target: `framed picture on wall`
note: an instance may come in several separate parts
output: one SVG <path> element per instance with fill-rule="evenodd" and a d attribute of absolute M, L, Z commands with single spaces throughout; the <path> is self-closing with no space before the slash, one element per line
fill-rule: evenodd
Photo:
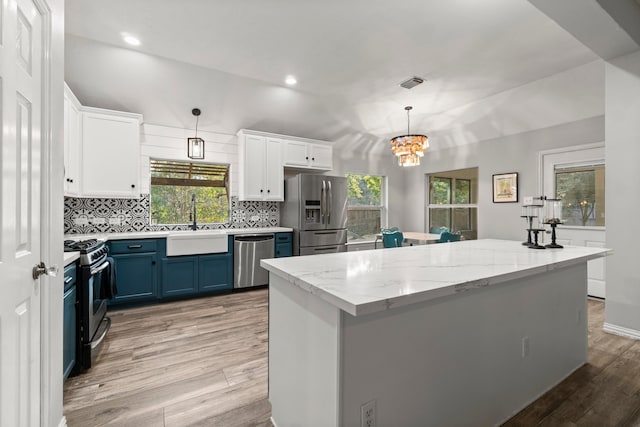
<path fill-rule="evenodd" d="M 518 173 L 512 172 L 513 173 L 493 174 L 493 203 L 518 203 Z"/>

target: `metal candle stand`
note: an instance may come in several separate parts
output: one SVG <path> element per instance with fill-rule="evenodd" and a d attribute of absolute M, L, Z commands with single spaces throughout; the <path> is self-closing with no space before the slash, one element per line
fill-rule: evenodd
<path fill-rule="evenodd" d="M 556 229 L 557 225 L 562 224 L 561 215 L 562 208 L 562 204 L 560 199 L 551 199 L 544 197 L 545 205 L 545 213 L 543 223 L 551 226 L 551 243 L 546 245 L 547 248 L 563 248 L 563 246 L 556 243 Z"/>
<path fill-rule="evenodd" d="M 527 241 L 521 243 L 525 246 L 530 246 L 533 244 L 532 235 L 532 228 L 533 218 L 537 217 L 537 215 L 532 215 L 533 212 L 532 205 L 523 205 L 522 207 L 523 209 L 521 217 L 525 219 L 528 228 L 526 228 L 527 232 Z"/>
<path fill-rule="evenodd" d="M 545 246 L 540 245 L 538 242 L 539 237 L 539 233 L 545 229 L 533 226 L 534 218 L 538 218 L 539 216 L 536 211 L 541 207 L 540 205 L 533 204 L 529 205 L 523 205 L 522 208 L 523 208 L 521 217 L 525 218 L 528 227 L 527 229 L 527 241 L 521 244 L 530 248 L 535 249 L 545 249 Z M 536 220 L 536 225 L 540 224 Z M 533 233 L 533 239 L 531 238 Z"/>

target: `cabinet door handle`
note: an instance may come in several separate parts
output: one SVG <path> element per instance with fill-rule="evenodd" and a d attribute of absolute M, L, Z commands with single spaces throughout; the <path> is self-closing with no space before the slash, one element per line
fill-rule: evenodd
<path fill-rule="evenodd" d="M 151 265 L 156 265 L 156 261 L 155 260 L 151 262 Z"/>
<path fill-rule="evenodd" d="M 73 183 L 73 179 L 70 179 L 70 182 Z"/>
<path fill-rule="evenodd" d="M 263 189 L 260 189 L 260 192 L 263 193 Z"/>
<path fill-rule="evenodd" d="M 142 245 L 128 245 L 128 248 L 131 249 L 137 249 L 142 248 Z"/>
<path fill-rule="evenodd" d="M 315 157 L 312 157 L 312 161 L 315 161 Z"/>
<path fill-rule="evenodd" d="M 308 160 L 309 158 L 310 157 L 306 156 L 305 159 Z"/>
<path fill-rule="evenodd" d="M 67 276 L 69 277 L 65 277 L 64 282 L 64 284 L 68 284 L 69 283 L 73 280 L 73 277 L 71 276 Z"/>
<path fill-rule="evenodd" d="M 270 189 L 268 189 L 267 192 L 270 193 Z"/>
<path fill-rule="evenodd" d="M 132 189 L 135 188 L 135 184 L 132 184 L 131 187 Z"/>

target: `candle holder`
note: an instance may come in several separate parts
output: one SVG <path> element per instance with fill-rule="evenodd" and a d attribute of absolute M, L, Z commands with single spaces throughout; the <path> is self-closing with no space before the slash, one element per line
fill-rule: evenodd
<path fill-rule="evenodd" d="M 534 241 L 530 246 L 529 244 L 529 248 L 534 249 L 546 249 L 545 246 L 539 244 L 538 241 L 538 237 L 540 232 L 544 232 L 546 230 L 543 228 L 534 228 L 529 231 L 533 232 L 534 236 Z"/>
<path fill-rule="evenodd" d="M 522 242 L 522 245 L 529 246 L 533 245 L 532 235 L 533 223 L 533 219 L 537 217 L 535 214 L 535 207 L 537 206 L 531 205 L 523 205 L 522 208 L 521 217 L 525 219 L 527 234 L 527 240 L 524 242 Z"/>
<path fill-rule="evenodd" d="M 563 223 L 561 218 L 562 210 L 562 201 L 559 199 L 550 199 L 545 197 L 545 208 L 543 222 L 544 224 L 548 224 L 551 228 L 551 243 L 546 245 L 547 248 L 557 249 L 558 248 L 563 248 L 563 246 L 556 243 L 556 229 L 558 225 Z"/>

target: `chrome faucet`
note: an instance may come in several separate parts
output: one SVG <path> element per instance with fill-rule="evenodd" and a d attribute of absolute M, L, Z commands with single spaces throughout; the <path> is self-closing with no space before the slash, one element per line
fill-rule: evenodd
<path fill-rule="evenodd" d="M 196 197 L 195 193 L 193 193 L 191 199 L 191 207 L 190 220 L 192 220 L 193 221 L 190 227 L 193 230 L 197 230 L 196 209 Z"/>

